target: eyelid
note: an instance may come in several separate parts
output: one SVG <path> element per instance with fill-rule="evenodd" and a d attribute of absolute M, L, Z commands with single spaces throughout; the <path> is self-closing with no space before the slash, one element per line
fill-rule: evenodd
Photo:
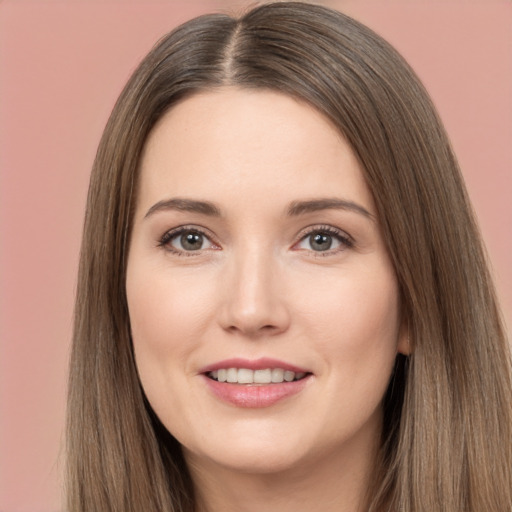
<path fill-rule="evenodd" d="M 298 240 L 293 244 L 292 248 L 294 248 L 309 236 L 315 233 L 324 233 L 335 237 L 340 242 L 341 246 L 340 248 L 330 249 L 323 251 L 313 251 L 312 248 L 309 252 L 315 253 L 315 256 L 324 256 L 342 251 L 354 247 L 355 241 L 347 232 L 331 225 L 311 225 L 302 229 L 297 236 Z M 299 250 L 307 250 L 305 249 L 296 249 Z"/>
<path fill-rule="evenodd" d="M 157 243 L 157 247 L 161 247 L 170 252 L 177 255 L 192 256 L 203 254 L 205 251 L 216 250 L 220 250 L 220 245 L 216 240 L 213 234 L 207 229 L 197 225 L 188 224 L 175 227 L 168 230 L 161 236 Z M 170 243 L 175 237 L 187 232 L 194 232 L 202 235 L 210 242 L 213 247 L 192 251 L 181 250 L 172 246 Z"/>
<path fill-rule="evenodd" d="M 188 224 L 175 227 L 168 230 L 161 236 L 157 243 L 157 246 L 177 255 L 193 256 L 203 254 L 205 251 L 218 250 L 222 248 L 211 231 L 203 227 L 192 224 Z M 345 231 L 331 225 L 320 225 L 316 224 L 305 227 L 298 233 L 296 242 L 292 245 L 292 249 L 301 250 L 307 249 L 297 249 L 297 245 L 303 241 L 309 236 L 315 233 L 324 233 L 332 236 L 338 240 L 341 247 L 320 251 L 311 250 L 307 252 L 315 253 L 315 256 L 324 256 L 336 253 L 345 250 L 354 246 L 356 241 Z M 181 250 L 174 247 L 169 243 L 177 236 L 187 232 L 196 232 L 208 239 L 212 246 L 206 249 L 202 249 L 194 251 Z"/>

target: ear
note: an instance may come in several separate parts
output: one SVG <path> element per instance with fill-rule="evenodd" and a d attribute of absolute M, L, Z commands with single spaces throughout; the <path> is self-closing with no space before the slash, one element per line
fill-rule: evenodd
<path fill-rule="evenodd" d="M 399 331 L 397 347 L 397 352 L 405 356 L 409 356 L 413 352 L 412 345 L 410 340 L 410 336 L 409 321 L 406 319 L 404 319 L 401 324 L 401 326 Z"/>

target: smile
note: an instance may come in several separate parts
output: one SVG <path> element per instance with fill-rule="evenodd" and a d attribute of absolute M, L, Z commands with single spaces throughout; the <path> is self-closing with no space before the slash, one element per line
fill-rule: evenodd
<path fill-rule="evenodd" d="M 218 399 L 238 408 L 263 408 L 271 406 L 299 394 L 314 381 L 314 374 L 306 368 L 302 368 L 286 362 L 271 358 L 262 358 L 255 360 L 251 360 L 243 358 L 233 358 L 214 363 L 200 369 L 199 373 L 210 392 Z"/>
<path fill-rule="evenodd" d="M 224 368 L 212 371 L 207 374 L 208 377 L 219 382 L 224 382 L 236 384 L 279 384 L 285 382 L 291 382 L 303 379 L 306 375 L 306 372 L 296 372 L 279 368 L 270 368 L 254 370 L 246 368 Z"/>

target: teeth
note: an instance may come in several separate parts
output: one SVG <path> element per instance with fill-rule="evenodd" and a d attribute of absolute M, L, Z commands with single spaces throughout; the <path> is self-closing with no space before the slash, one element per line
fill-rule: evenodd
<path fill-rule="evenodd" d="M 255 383 L 268 384 L 272 382 L 271 375 L 271 370 L 269 369 L 265 369 L 261 370 L 256 370 L 254 371 L 253 382 Z"/>
<path fill-rule="evenodd" d="M 284 374 L 284 380 L 288 382 L 294 381 L 293 380 L 295 376 L 294 372 L 289 371 L 285 371 Z"/>
<path fill-rule="evenodd" d="M 238 370 L 235 368 L 230 368 L 228 369 L 227 370 L 227 377 L 226 381 L 229 383 L 237 383 L 238 381 Z"/>
<path fill-rule="evenodd" d="M 208 374 L 211 378 L 220 382 L 224 382 L 242 384 L 265 384 L 290 382 L 304 378 L 307 374 L 304 372 L 296 372 L 285 370 L 280 368 L 253 370 L 242 368 L 230 368 L 226 369 L 221 369 L 213 371 Z"/>
<path fill-rule="evenodd" d="M 237 377 L 237 382 L 240 384 L 249 384 L 254 382 L 254 373 L 252 370 L 246 369 L 239 369 L 238 372 Z"/>
<path fill-rule="evenodd" d="M 284 371 L 283 369 L 275 368 L 277 369 L 272 369 L 271 374 L 271 378 L 273 383 L 279 383 L 283 382 L 284 378 Z"/>

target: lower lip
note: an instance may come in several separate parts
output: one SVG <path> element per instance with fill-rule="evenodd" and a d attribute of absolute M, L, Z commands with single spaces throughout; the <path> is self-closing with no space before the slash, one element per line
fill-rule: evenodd
<path fill-rule="evenodd" d="M 203 375 L 207 385 L 214 395 L 224 401 L 237 407 L 246 408 L 262 408 L 271 406 L 283 400 L 299 393 L 304 389 L 311 376 L 307 376 L 300 380 L 266 385 L 256 384 L 257 385 L 237 384 L 219 382 Z"/>

